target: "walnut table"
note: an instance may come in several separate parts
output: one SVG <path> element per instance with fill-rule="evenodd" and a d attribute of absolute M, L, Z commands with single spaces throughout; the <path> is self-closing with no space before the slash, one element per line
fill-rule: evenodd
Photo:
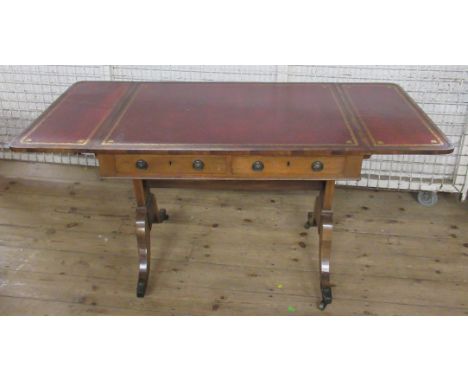
<path fill-rule="evenodd" d="M 100 176 L 110 178 L 126 178 L 133 181 L 136 200 L 136 232 L 139 261 L 137 296 L 143 297 L 148 283 L 150 263 L 150 230 L 153 223 L 161 223 L 169 217 L 164 209 L 159 209 L 150 188 L 171 187 L 246 189 L 320 189 L 313 212 L 309 212 L 306 227 L 317 226 L 319 237 L 320 284 L 322 295 L 321 310 L 332 301 L 330 278 L 330 256 L 333 225 L 332 204 L 336 180 L 360 178 L 362 161 L 374 154 L 448 154 L 454 150 L 445 137 L 429 118 L 399 86 L 389 83 L 235 83 L 137 82 L 80 82 L 73 85 L 60 97 L 19 137 L 12 142 L 11 150 L 18 151 L 93 153 L 98 157 Z"/>

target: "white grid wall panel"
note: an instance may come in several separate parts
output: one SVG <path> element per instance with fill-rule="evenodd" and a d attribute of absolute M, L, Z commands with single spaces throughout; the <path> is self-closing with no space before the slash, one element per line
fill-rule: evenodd
<path fill-rule="evenodd" d="M 80 80 L 159 81 L 243 81 L 266 82 L 371 82 L 380 81 L 397 83 L 403 87 L 446 134 L 455 147 L 454 154 L 441 156 L 375 156 L 364 162 L 362 179 L 357 182 L 341 182 L 348 185 L 398 189 L 446 191 L 466 194 L 468 186 L 468 148 L 468 84 L 468 66 L 462 66 L 246 66 L 219 66 L 188 65 L 179 66 L 0 66 L 0 158 L 92 165 L 96 165 L 96 160 L 87 156 L 28 154 L 12 153 L 4 146 L 25 128 L 55 99 L 71 84 Z"/>
<path fill-rule="evenodd" d="M 203 66 L 112 66 L 112 75 L 115 80 L 130 81 L 221 81 L 246 82 L 250 81 L 255 82 L 278 82 L 278 66 L 212 66 L 207 65 Z"/>

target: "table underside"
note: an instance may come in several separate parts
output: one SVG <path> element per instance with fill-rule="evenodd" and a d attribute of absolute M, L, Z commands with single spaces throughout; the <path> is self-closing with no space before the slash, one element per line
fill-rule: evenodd
<path fill-rule="evenodd" d="M 151 191 L 152 188 L 194 188 L 240 190 L 319 190 L 313 210 L 306 214 L 305 229 L 316 226 L 319 237 L 319 256 L 320 286 L 322 298 L 318 306 L 322 311 L 332 300 L 332 285 L 330 277 L 330 263 L 333 226 L 333 214 L 332 205 L 335 186 L 335 180 L 314 179 L 310 180 L 272 179 L 264 179 L 253 178 L 244 180 L 234 179 L 205 178 L 196 179 L 188 178 L 165 179 L 161 178 L 147 179 L 132 178 L 137 205 L 136 212 L 136 231 L 138 254 L 138 266 L 137 297 L 144 297 L 149 280 L 151 257 L 151 241 L 150 232 L 154 224 L 162 223 L 169 218 L 168 212 L 158 206 L 156 198 Z"/>
<path fill-rule="evenodd" d="M 313 211 L 307 212 L 306 229 L 316 225 L 319 238 L 319 253 L 320 287 L 323 295 L 318 308 L 323 309 L 332 302 L 332 293 L 330 275 L 331 242 L 333 227 L 333 216 L 332 203 L 336 179 L 357 179 L 360 175 L 363 156 L 355 155 L 304 156 L 284 155 L 236 155 L 219 153 L 215 155 L 154 154 L 108 153 L 98 155 L 101 177 L 132 179 L 137 202 L 136 215 L 136 229 L 139 264 L 137 288 L 137 297 L 144 297 L 149 280 L 151 249 L 150 232 L 153 224 L 165 222 L 169 217 L 165 209 L 159 209 L 155 196 L 151 192 L 151 188 L 195 188 L 241 190 L 320 190 Z"/>

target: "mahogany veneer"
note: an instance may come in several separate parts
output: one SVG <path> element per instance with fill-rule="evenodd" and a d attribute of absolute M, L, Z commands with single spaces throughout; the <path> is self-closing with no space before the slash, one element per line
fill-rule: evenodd
<path fill-rule="evenodd" d="M 101 177 L 132 178 L 137 202 L 136 230 L 139 258 L 137 296 L 144 297 L 149 275 L 150 255 L 150 230 L 153 223 L 161 223 L 169 217 L 164 210 L 158 208 L 150 187 L 184 187 L 250 189 L 320 189 L 313 213 L 309 213 L 306 226 L 318 226 L 322 301 L 320 305 L 322 309 L 332 301 L 330 277 L 330 255 L 333 224 L 332 204 L 335 180 L 360 178 L 362 160 L 374 154 L 443 154 L 452 152 L 453 148 L 444 135 L 429 118 L 399 86 L 389 83 L 246 83 L 128 82 L 80 82 L 73 85 L 60 97 L 20 136 L 12 142 L 11 149 L 15 151 L 94 153 L 98 156 Z"/>

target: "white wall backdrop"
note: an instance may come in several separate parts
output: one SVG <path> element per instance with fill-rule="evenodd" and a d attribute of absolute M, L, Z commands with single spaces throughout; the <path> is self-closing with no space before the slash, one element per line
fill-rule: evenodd
<path fill-rule="evenodd" d="M 97 161 L 91 156 L 11 153 L 7 147 L 10 140 L 24 129 L 62 93 L 74 82 L 82 80 L 213 81 L 255 81 L 278 82 L 382 81 L 398 83 L 408 92 L 446 134 L 455 146 L 455 151 L 452 155 L 436 156 L 375 156 L 364 162 L 362 180 L 342 183 L 349 185 L 397 189 L 428 190 L 458 193 L 464 198 L 468 190 L 468 66 L 292 66 L 0 66 L 0 159 L 26 160 L 95 166 Z"/>

